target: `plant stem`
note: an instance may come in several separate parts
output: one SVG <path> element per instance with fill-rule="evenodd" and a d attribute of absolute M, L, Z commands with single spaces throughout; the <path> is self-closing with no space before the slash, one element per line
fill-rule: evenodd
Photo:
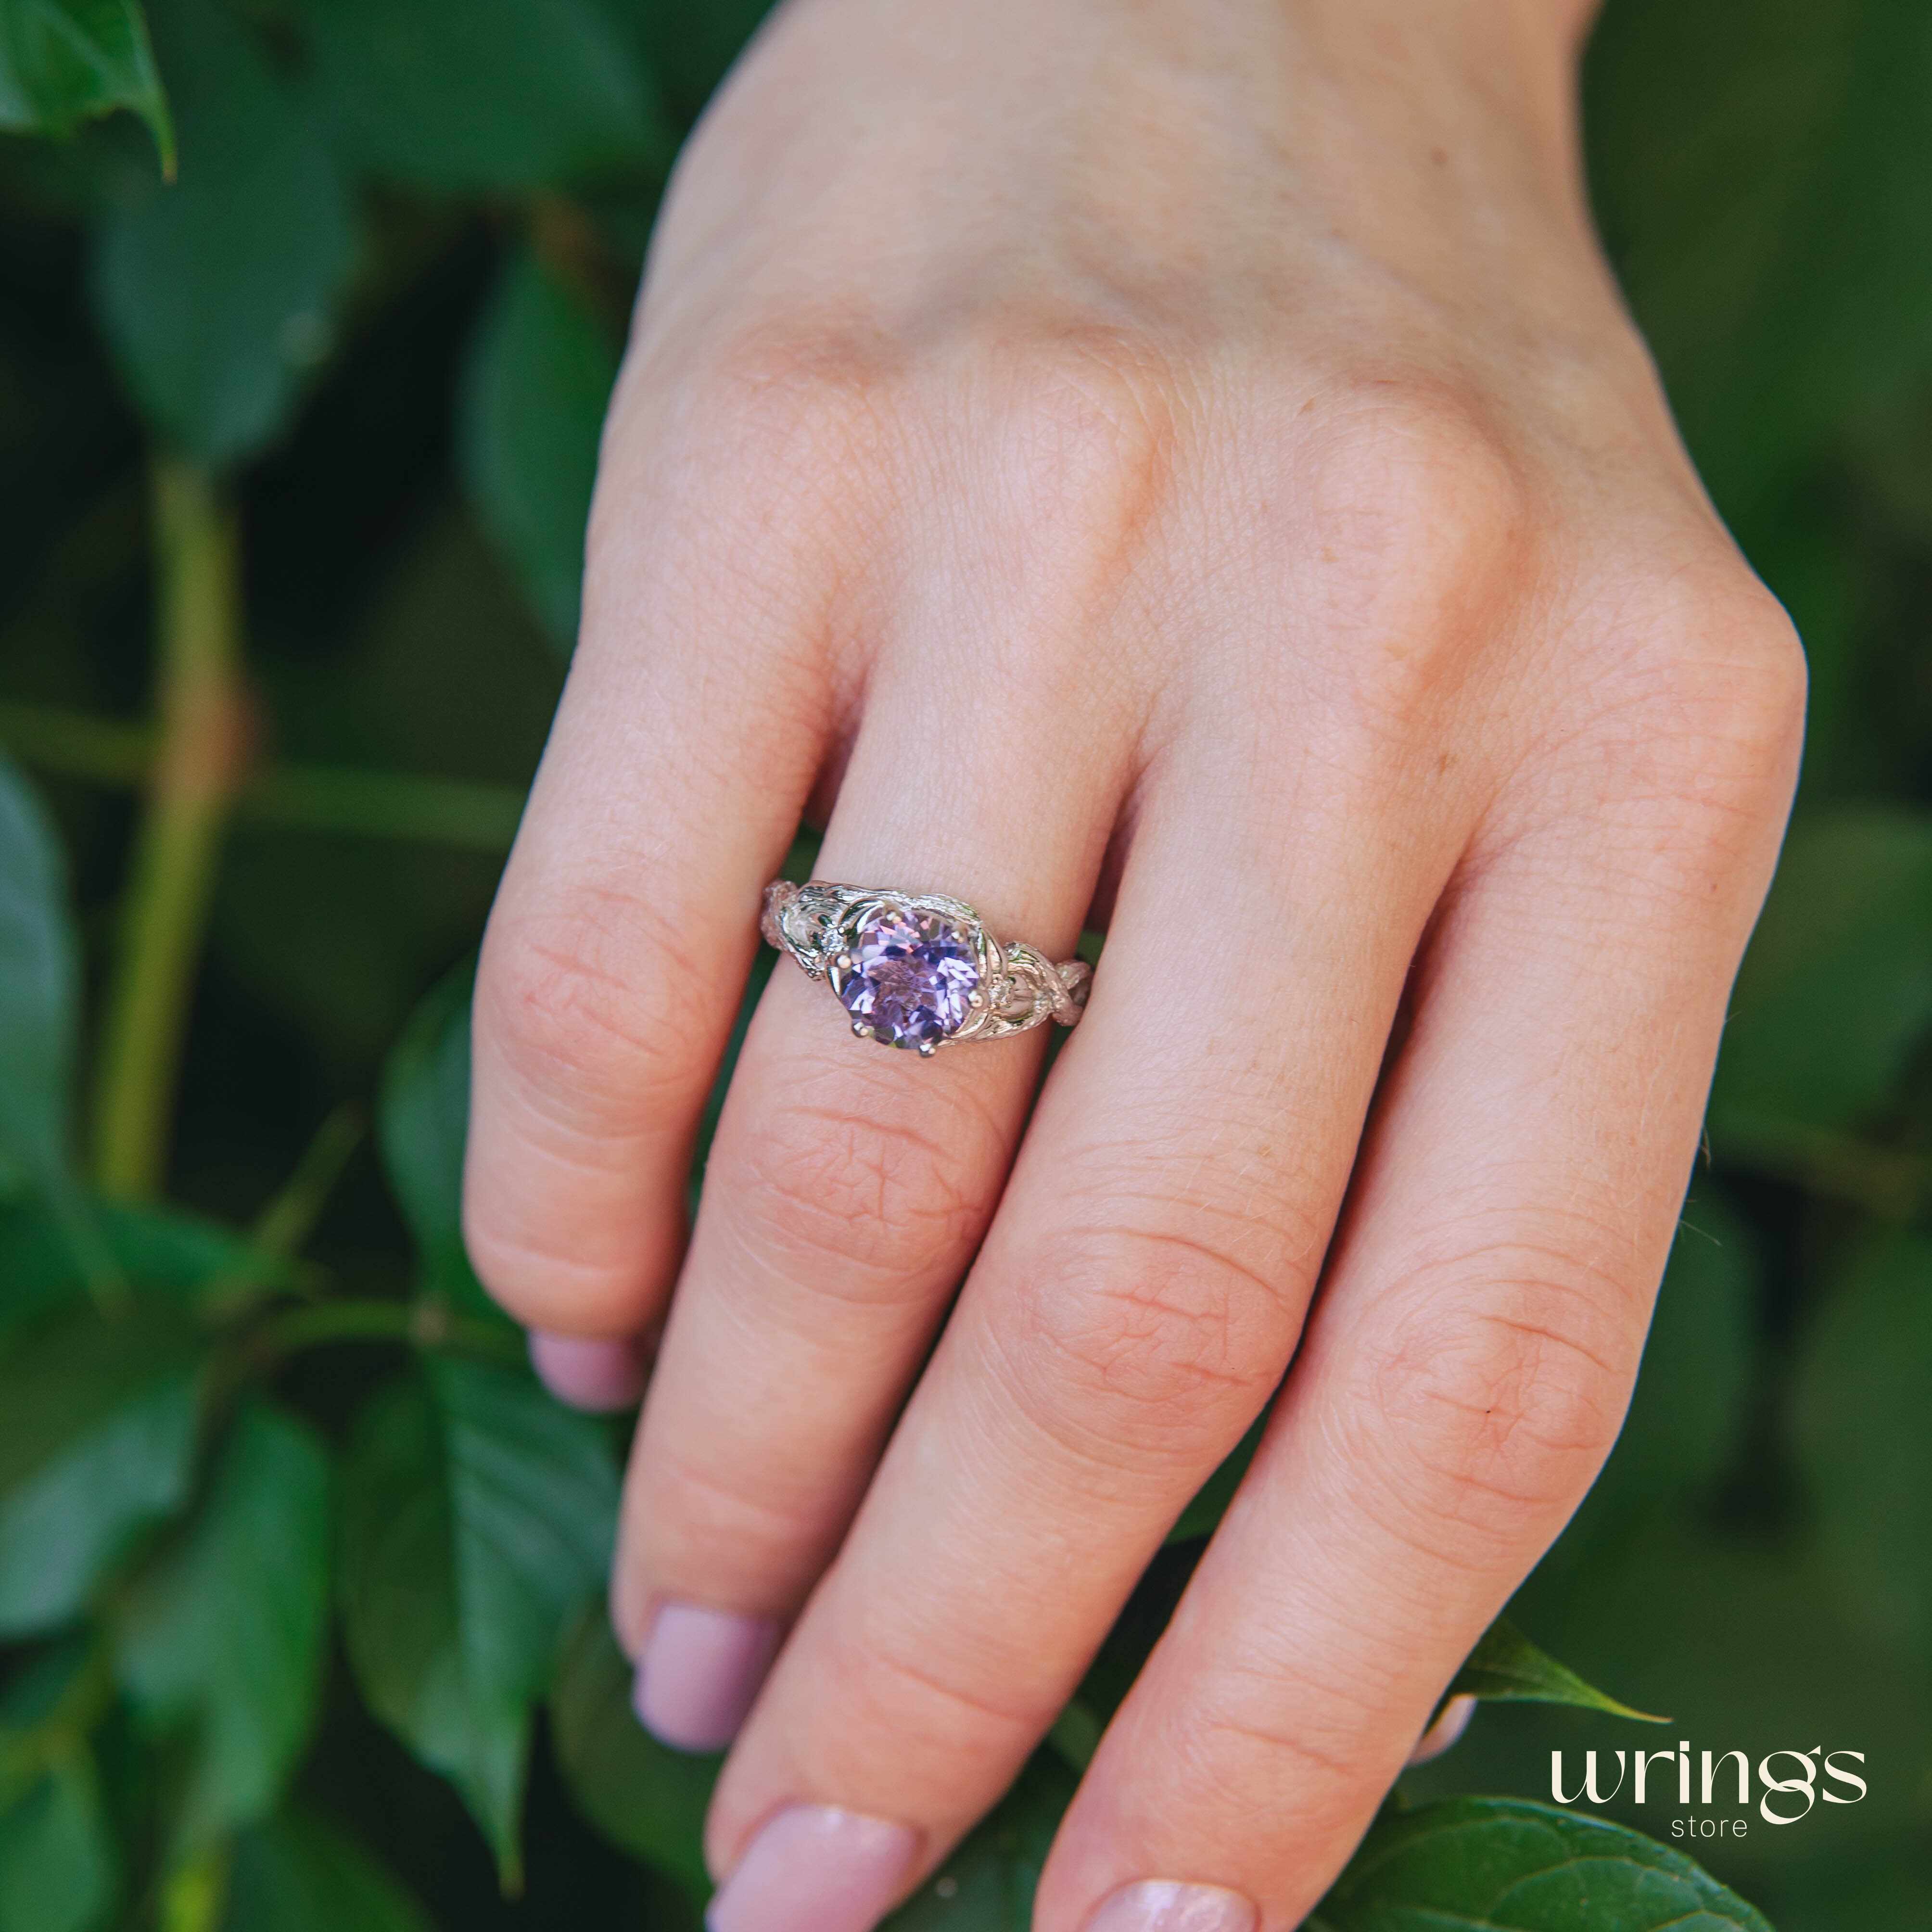
<path fill-rule="evenodd" d="M 203 1313 L 219 1321 L 238 1314 L 277 1288 L 302 1293 L 308 1287 L 298 1260 L 346 1166 L 362 1142 L 367 1126 L 362 1110 L 352 1103 L 344 1103 L 326 1117 L 302 1156 L 292 1175 L 258 1216 L 245 1252 L 204 1288 L 200 1302 Z"/>
<path fill-rule="evenodd" d="M 96 1097 L 94 1164 L 97 1182 L 109 1194 L 140 1198 L 158 1191 L 165 1162 L 169 1124 L 220 843 L 244 761 L 244 703 L 240 676 L 241 585 L 238 538 L 235 520 L 206 472 L 165 458 L 153 467 L 154 540 L 158 581 L 157 654 L 160 735 L 124 907 L 119 952 L 110 988 Z"/>
<path fill-rule="evenodd" d="M 0 740 L 18 758 L 45 771 L 112 786 L 140 786 L 146 784 L 154 762 L 156 734 L 149 725 L 124 719 L 104 718 L 72 707 L 38 704 L 0 704 Z"/>
<path fill-rule="evenodd" d="M 251 1245 L 256 1253 L 280 1260 L 295 1257 L 307 1241 L 349 1162 L 362 1141 L 368 1125 L 361 1109 L 350 1102 L 338 1106 L 326 1117 L 304 1150 L 292 1175 L 260 1216 L 253 1230 Z"/>
<path fill-rule="evenodd" d="M 422 1298 L 415 1301 L 364 1298 L 326 1302 L 292 1310 L 270 1323 L 254 1339 L 250 1348 L 257 1366 L 270 1366 L 310 1347 L 346 1341 L 393 1341 L 420 1346 L 448 1346 L 514 1365 L 525 1360 L 524 1348 L 514 1329 L 452 1314 L 440 1302 Z"/>
<path fill-rule="evenodd" d="M 508 851 L 521 814 L 525 794 L 513 786 L 314 765 L 284 764 L 266 769 L 242 796 L 242 804 L 250 818 L 281 826 L 350 835 L 412 839 L 497 854 Z"/>
<path fill-rule="evenodd" d="M 1918 1150 L 1888 1147 L 1796 1121 L 1732 1110 L 1720 1122 L 1720 1144 L 1725 1158 L 1793 1181 L 1814 1194 L 1844 1202 L 1888 1223 L 1904 1224 L 1913 1221 L 1932 1200 L 1932 1158 Z"/>
<path fill-rule="evenodd" d="M 276 763 L 251 772 L 232 801 L 236 816 L 254 822 L 311 832 L 418 841 L 498 855 L 508 850 L 520 815 L 525 794 L 511 785 L 302 763 Z M 35 767 L 59 776 L 114 787 L 146 783 L 154 764 L 157 734 L 145 723 L 97 717 L 80 710 L 50 706 L 0 704 L 0 743 Z"/>
<path fill-rule="evenodd" d="M 230 1857 L 226 1844 L 218 1844 L 196 1854 L 169 1874 L 163 1885 L 157 1916 L 160 1932 L 214 1932 L 222 1921 L 226 1906 Z"/>

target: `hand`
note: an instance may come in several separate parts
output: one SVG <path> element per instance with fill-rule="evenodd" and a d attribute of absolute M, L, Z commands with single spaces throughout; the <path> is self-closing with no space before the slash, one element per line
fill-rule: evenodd
<path fill-rule="evenodd" d="M 1467 1650 L 1577 1504 L 1618 1430 L 1691 1157 L 1730 982 L 1772 866 L 1801 735 L 1800 655 L 1704 501 L 1588 226 L 1570 106 L 1577 9 L 1534 0 L 797 0 L 730 82 L 679 169 L 605 439 L 577 661 L 490 929 L 478 985 L 468 1232 L 476 1262 L 566 1393 L 622 1401 L 642 1334 L 670 1310 L 632 1466 L 613 1602 L 648 1724 L 681 1744 L 735 1744 L 709 1821 L 718 1932 L 860 1932 L 938 1864 L 1038 1742 L 1179 1510 L 1281 1385 L 1252 1470 L 1069 1812 L 1038 1892 L 1040 1932 L 1279 1932 L 1300 1920 L 1344 1861 Z M 1058 958 L 1090 918 L 1109 932 L 1090 1004 L 1030 1116 L 1042 1036 L 917 1058 L 855 1040 L 830 994 L 782 962 L 745 1042 L 687 1249 L 681 1207 L 693 1136 L 752 963 L 757 904 L 803 812 L 828 816 L 820 877 L 952 893 Z"/>

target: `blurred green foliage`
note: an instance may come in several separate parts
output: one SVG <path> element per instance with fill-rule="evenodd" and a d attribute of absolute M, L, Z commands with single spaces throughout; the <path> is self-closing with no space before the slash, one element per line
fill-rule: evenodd
<path fill-rule="evenodd" d="M 714 1765 L 663 1751 L 628 1717 L 627 1670 L 600 1612 L 622 1433 L 551 1403 L 471 1274 L 458 1232 L 470 956 L 554 699 L 575 620 L 584 518 L 626 305 L 671 155 L 762 10 L 753 0 L 0 0 L 0 732 L 36 779 L 0 766 L 0 1932 L 309 1932 L 694 1923 L 707 1887 L 698 1835 Z M 1762 1928 L 1766 1921 L 1678 1854 L 1666 1805 L 1565 1813 L 1541 1803 L 1552 1750 L 1862 1750 L 1866 1801 L 1688 1848 L 1791 1932 L 1907 1932 L 1932 1885 L 1932 664 L 1923 634 L 1932 544 L 1932 16 L 1917 0 L 1612 0 L 1587 74 L 1593 181 L 1604 232 L 1718 505 L 1806 635 L 1815 692 L 1811 747 L 1791 848 L 1738 989 L 1711 1115 L 1712 1158 L 1688 1206 L 1630 1423 L 1602 1481 L 1514 1606 L 1523 1629 L 1671 1727 L 1636 1732 L 1580 1678 L 1500 1625 L 1458 1684 L 1496 1700 L 1456 1752 L 1416 1773 L 1313 1922 L 1330 1929 Z M 922 1932 L 1015 1932 L 1077 1765 L 1157 1631 L 1232 1484 L 1206 1490 L 1148 1576 L 1051 1745 L 900 1922 Z M 100 1099 L 145 1080 L 172 1138 L 104 1158 Z M 184 1054 L 130 1055 L 99 1026 L 134 980 Z M 216 808 L 172 794 L 158 753 L 224 718 L 206 741 Z"/>

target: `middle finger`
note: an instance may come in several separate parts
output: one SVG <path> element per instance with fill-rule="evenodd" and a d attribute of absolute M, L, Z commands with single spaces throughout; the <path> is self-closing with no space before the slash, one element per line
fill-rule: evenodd
<path fill-rule="evenodd" d="M 1412 795 L 1394 805 L 1333 775 L 1285 840 L 1276 811 L 1254 798 L 1256 767 L 1198 748 L 1148 794 L 1089 1015 L 1047 1088 L 999 1216 L 845 1545 L 794 1634 L 718 1788 L 707 1834 L 715 1865 L 728 1875 L 714 1913 L 718 1928 L 810 1924 L 816 1932 L 860 1932 L 998 1795 L 1072 1690 L 1144 1565 L 1190 1495 L 1254 1418 L 1286 1364 L 1342 1190 L 1411 954 L 1460 839 L 1456 813 Z M 775 1919 L 758 1901 L 780 1880 L 795 1903 Z"/>

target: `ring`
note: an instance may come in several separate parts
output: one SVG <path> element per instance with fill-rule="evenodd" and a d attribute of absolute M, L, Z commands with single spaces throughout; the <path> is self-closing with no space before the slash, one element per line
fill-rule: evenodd
<path fill-rule="evenodd" d="M 850 1015 L 855 1035 L 930 1056 L 943 1044 L 1004 1038 L 1052 1020 L 1070 1028 L 1081 1018 L 1090 988 L 1092 968 L 1078 958 L 1057 964 L 1029 945 L 996 940 L 973 908 L 953 898 L 812 880 L 802 884 L 781 879 L 765 887 L 760 930 L 768 944 L 788 952 L 812 980 L 826 979 Z"/>

